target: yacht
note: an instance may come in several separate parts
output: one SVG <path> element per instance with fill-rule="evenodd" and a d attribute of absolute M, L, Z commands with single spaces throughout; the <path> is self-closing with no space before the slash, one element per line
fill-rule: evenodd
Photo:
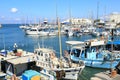
<path fill-rule="evenodd" d="M 32 27 L 29 29 L 25 30 L 25 34 L 30 35 L 39 35 L 39 29 L 36 27 Z"/>
<path fill-rule="evenodd" d="M 42 27 L 39 31 L 39 36 L 48 36 L 49 34 L 49 33 L 48 29 L 44 28 L 43 30 Z"/>

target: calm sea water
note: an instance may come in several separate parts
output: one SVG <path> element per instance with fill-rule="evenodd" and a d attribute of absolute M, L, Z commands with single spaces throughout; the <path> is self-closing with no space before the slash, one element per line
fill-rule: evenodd
<path fill-rule="evenodd" d="M 55 55 L 59 56 L 59 43 L 58 43 L 59 41 L 58 36 L 47 37 L 43 37 L 35 36 L 25 35 L 24 31 L 23 30 L 19 28 L 20 24 L 4 24 L 2 28 L 0 28 L 0 50 L 6 48 L 4 49 L 9 49 L 9 50 L 13 49 L 14 42 L 15 43 L 17 43 L 18 47 L 18 48 L 22 48 L 24 50 L 32 52 L 34 51 L 34 49 L 38 47 L 38 42 L 40 45 L 41 46 L 52 48 L 56 50 L 57 52 L 57 54 Z M 86 67 L 83 71 L 81 77 L 80 75 L 80 80 L 90 80 L 90 77 L 94 75 L 95 73 L 100 72 L 105 70 L 101 69 L 98 69 Z M 66 50 L 66 46 L 65 41 L 70 40 L 78 40 L 82 41 L 94 38 L 90 35 L 86 35 L 79 37 L 67 37 L 64 35 L 61 36 L 62 42 L 62 49 L 63 51 Z M 118 39 L 116 36 L 115 39 Z"/>

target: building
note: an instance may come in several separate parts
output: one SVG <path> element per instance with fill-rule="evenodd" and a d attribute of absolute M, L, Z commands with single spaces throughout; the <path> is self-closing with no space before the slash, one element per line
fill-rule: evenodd
<path fill-rule="evenodd" d="M 115 13 L 111 13 L 108 17 L 109 20 L 116 23 L 120 23 L 120 13 L 114 12 Z"/>
<path fill-rule="evenodd" d="M 92 20 L 84 18 L 72 18 L 71 20 L 69 19 L 66 20 L 61 23 L 70 23 L 71 21 L 71 24 L 78 25 L 91 25 L 92 24 Z"/>

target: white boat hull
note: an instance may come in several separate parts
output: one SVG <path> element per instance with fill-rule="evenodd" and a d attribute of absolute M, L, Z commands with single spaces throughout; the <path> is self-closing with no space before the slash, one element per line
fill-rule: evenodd
<path fill-rule="evenodd" d="M 49 32 L 40 31 L 39 34 L 41 36 L 48 36 Z"/>
<path fill-rule="evenodd" d="M 65 73 L 65 77 L 62 78 L 64 79 L 73 80 L 77 80 L 79 77 L 80 72 L 81 73 L 84 68 L 85 67 L 78 67 L 80 68 L 75 68 L 68 71 L 66 69 L 65 71 L 66 75 Z"/>
<path fill-rule="evenodd" d="M 28 35 L 38 35 L 39 33 L 35 31 L 35 32 L 28 31 L 24 32 Z"/>

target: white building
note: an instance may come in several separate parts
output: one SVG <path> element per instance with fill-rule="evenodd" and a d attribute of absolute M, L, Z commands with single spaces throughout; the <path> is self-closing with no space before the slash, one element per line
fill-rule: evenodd
<path fill-rule="evenodd" d="M 83 18 L 72 18 L 71 20 L 69 19 L 66 20 L 61 23 L 71 22 L 72 24 L 79 25 L 91 25 L 92 24 L 92 20 Z"/>
<path fill-rule="evenodd" d="M 108 16 L 108 17 L 110 21 L 114 21 L 116 23 L 120 23 L 120 13 L 115 12 L 111 14 Z"/>

